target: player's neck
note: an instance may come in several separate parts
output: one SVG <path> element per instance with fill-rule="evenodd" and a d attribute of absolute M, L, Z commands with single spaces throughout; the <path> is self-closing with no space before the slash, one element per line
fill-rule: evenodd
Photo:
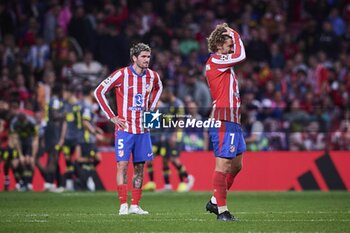
<path fill-rule="evenodd" d="M 144 74 L 145 70 L 146 69 L 141 68 L 138 66 L 136 65 L 138 64 L 133 64 L 132 66 L 135 72 L 140 76 Z"/>
<path fill-rule="evenodd" d="M 229 53 L 224 53 L 220 51 L 217 51 L 216 54 L 219 55 L 227 55 Z"/>
<path fill-rule="evenodd" d="M 219 48 L 216 52 L 217 55 L 227 55 L 230 54 L 223 49 Z"/>

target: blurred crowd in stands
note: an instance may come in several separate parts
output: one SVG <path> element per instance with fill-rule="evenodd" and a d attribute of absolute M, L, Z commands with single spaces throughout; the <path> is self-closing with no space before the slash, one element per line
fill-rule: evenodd
<path fill-rule="evenodd" d="M 247 52 L 247 60 L 235 68 L 239 80 L 242 103 L 242 124 L 246 133 L 246 139 L 249 150 L 350 150 L 350 0 L 170 0 L 166 1 L 146 0 L 142 1 L 132 0 L 14 0 L 10 1 L 2 0 L 0 4 L 0 106 L 2 139 L 6 138 L 6 126 L 16 114 L 16 110 L 35 116 L 39 125 L 49 99 L 52 87 L 61 83 L 68 83 L 75 88 L 78 99 L 85 84 L 95 86 L 111 72 L 130 63 L 129 47 L 136 42 L 147 42 L 152 48 L 152 68 L 160 74 L 164 85 L 183 101 L 187 112 L 199 118 L 206 118 L 211 105 L 210 93 L 204 76 L 204 65 L 209 55 L 206 39 L 217 23 L 226 22 L 240 33 Z M 206 132 L 185 131 L 184 150 L 199 150 L 208 149 Z M 101 113 L 97 122 L 112 139 L 114 130 Z"/>

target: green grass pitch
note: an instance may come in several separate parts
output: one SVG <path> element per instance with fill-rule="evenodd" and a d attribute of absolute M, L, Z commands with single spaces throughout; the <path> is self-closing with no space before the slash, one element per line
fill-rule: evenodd
<path fill-rule="evenodd" d="M 14 193 L 0 193 L 0 233 L 20 232 L 29 233 L 76 233 L 80 232 L 84 233 L 130 232 L 252 232 L 350 232 L 350 193 L 340 192 L 231 192 L 228 197 L 228 204 L 229 208 L 239 220 L 234 222 L 220 222 L 216 220 L 216 216 L 205 211 L 205 205 L 211 194 L 203 192 L 180 193 L 144 193 L 141 206 L 151 214 L 144 216 L 137 216 L 133 215 L 123 216 L 118 215 L 119 208 L 116 193 L 101 192 L 93 193 L 63 193 L 59 194 L 51 193 Z"/>

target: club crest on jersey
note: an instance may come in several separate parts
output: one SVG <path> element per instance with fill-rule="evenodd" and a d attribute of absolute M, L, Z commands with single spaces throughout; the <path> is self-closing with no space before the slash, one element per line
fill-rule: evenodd
<path fill-rule="evenodd" d="M 146 92 L 151 92 L 152 88 L 152 84 L 146 84 Z"/>
<path fill-rule="evenodd" d="M 232 154 L 235 150 L 235 147 L 236 146 L 232 145 L 230 147 L 230 151 Z"/>
<path fill-rule="evenodd" d="M 228 55 L 221 55 L 220 59 L 224 61 L 228 60 Z"/>

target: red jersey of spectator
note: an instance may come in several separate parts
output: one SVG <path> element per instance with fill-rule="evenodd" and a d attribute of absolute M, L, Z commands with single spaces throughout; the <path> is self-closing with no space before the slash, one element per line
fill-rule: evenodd
<path fill-rule="evenodd" d="M 213 100 L 213 106 L 211 114 L 211 118 L 218 120 L 228 121 L 233 122 L 240 123 L 240 106 L 241 102 L 239 93 L 238 82 L 236 75 L 233 68 L 234 65 L 244 60 L 246 56 L 244 46 L 242 42 L 238 33 L 233 32 L 229 34 L 232 38 L 234 44 L 233 53 L 225 55 L 213 54 L 211 56 L 208 60 L 206 64 L 206 75 L 210 90 Z"/>
<path fill-rule="evenodd" d="M 147 129 L 144 129 L 143 124 L 143 111 L 153 111 L 155 108 L 162 92 L 162 84 L 159 76 L 157 72 L 147 69 L 142 76 L 138 75 L 131 66 L 120 69 L 111 74 L 111 75 L 99 84 L 95 91 L 95 96 L 101 108 L 108 118 L 109 119 L 115 116 L 108 103 L 105 94 L 114 88 L 116 92 L 117 112 L 118 116 L 126 121 L 126 127 L 124 131 L 129 133 L 136 134 L 147 132 Z M 120 130 L 117 127 L 116 130 Z"/>

